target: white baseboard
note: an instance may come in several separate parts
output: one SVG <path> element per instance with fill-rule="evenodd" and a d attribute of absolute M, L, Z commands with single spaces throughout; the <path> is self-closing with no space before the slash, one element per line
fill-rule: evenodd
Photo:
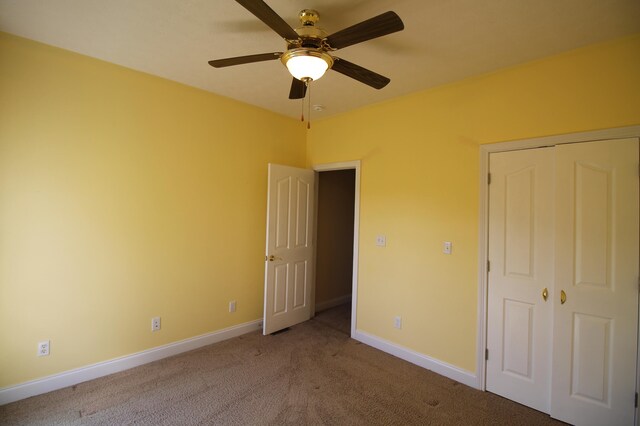
<path fill-rule="evenodd" d="M 125 370 L 161 359 L 245 334 L 253 331 L 260 330 L 262 319 L 230 327 L 225 329 L 176 342 L 154 348 L 129 355 L 49 376 L 20 384 L 0 389 L 0 405 L 6 404 L 33 396 L 63 388 Z"/>
<path fill-rule="evenodd" d="M 417 352 L 357 329 L 353 338 L 363 343 L 407 361 L 419 366 L 456 381 L 474 388 L 480 389 L 479 381 L 475 374 Z"/>
<path fill-rule="evenodd" d="M 315 306 L 315 313 L 319 312 L 344 304 L 349 303 L 352 298 L 352 294 L 347 295 L 336 298 L 323 302 L 317 303 Z"/>

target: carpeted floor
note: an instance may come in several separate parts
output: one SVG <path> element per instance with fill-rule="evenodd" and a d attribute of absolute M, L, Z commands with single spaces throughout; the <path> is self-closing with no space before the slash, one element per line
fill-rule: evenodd
<path fill-rule="evenodd" d="M 321 312 L 313 319 L 278 335 L 264 336 L 256 332 L 109 376 L 0 407 L 0 425 L 115 425 L 132 424 L 155 425 L 503 425 L 531 425 L 562 424 L 541 413 L 489 393 L 475 390 L 367 346 L 349 338 L 349 305 Z"/>

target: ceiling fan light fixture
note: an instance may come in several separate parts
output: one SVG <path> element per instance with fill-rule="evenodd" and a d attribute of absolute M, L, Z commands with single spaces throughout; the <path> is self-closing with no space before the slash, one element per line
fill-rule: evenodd
<path fill-rule="evenodd" d="M 333 58 L 328 54 L 320 49 L 300 48 L 295 48 L 287 51 L 282 55 L 281 60 L 286 66 L 292 76 L 297 79 L 302 81 L 317 80 L 323 76 L 327 69 L 331 68 L 333 64 Z"/>

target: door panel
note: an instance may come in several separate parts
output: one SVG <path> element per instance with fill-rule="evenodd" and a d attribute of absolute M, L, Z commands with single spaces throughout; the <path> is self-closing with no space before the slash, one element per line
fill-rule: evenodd
<path fill-rule="evenodd" d="M 274 271 L 275 275 L 274 280 L 274 292 L 271 297 L 273 300 L 273 314 L 275 315 L 284 313 L 286 309 L 287 291 L 288 287 L 287 283 L 288 275 L 288 264 L 281 264 L 274 267 Z"/>
<path fill-rule="evenodd" d="M 561 303 L 558 295 L 554 300 L 554 317 L 552 399 L 551 415 L 566 422 L 583 425 L 632 424 L 635 410 L 638 292 L 638 201 L 638 139 L 628 139 L 563 145 L 556 148 L 556 272 L 555 276 L 556 294 L 562 290 L 566 293 L 566 303 Z"/>
<path fill-rule="evenodd" d="M 606 405 L 608 404 L 610 368 L 610 361 L 609 356 L 611 351 L 610 336 L 612 319 L 602 318 L 585 314 L 574 314 L 573 329 L 574 340 L 573 345 L 573 369 L 571 377 L 571 388 L 574 395 L 581 398 Z"/>
<path fill-rule="evenodd" d="M 532 166 L 505 176 L 505 247 L 504 256 L 505 274 L 509 276 L 518 276 L 531 278 L 533 274 L 532 265 L 534 251 L 533 244 L 534 240 L 533 235 L 534 226 L 533 221 L 535 214 L 533 210 L 535 205 L 534 195 L 535 185 L 535 170 Z"/>
<path fill-rule="evenodd" d="M 306 285 L 307 281 L 307 261 L 302 261 L 300 262 L 296 262 L 295 267 L 295 281 L 294 288 L 295 290 L 293 304 L 293 309 L 298 309 L 305 308 L 305 304 L 307 299 L 307 289 Z"/>
<path fill-rule="evenodd" d="M 291 176 L 284 176 L 276 180 L 276 198 L 275 221 L 276 236 L 275 245 L 275 249 L 284 249 L 288 248 L 290 231 L 290 220 L 291 184 Z"/>
<path fill-rule="evenodd" d="M 534 305 L 511 300 L 504 300 L 504 329 L 503 336 L 504 340 L 503 353 L 503 372 L 517 375 L 521 378 L 531 380 L 532 366 L 533 360 L 532 360 Z"/>
<path fill-rule="evenodd" d="M 611 198 L 613 180 L 612 171 L 596 167 L 590 164 L 575 162 L 575 226 L 576 230 L 575 239 L 576 248 L 575 259 L 576 264 L 575 277 L 575 285 L 590 285 L 602 287 L 609 287 L 610 264 L 611 236 L 612 225 Z"/>
<path fill-rule="evenodd" d="M 507 397 L 521 403 L 545 412 L 549 412 L 550 354 L 552 309 L 550 300 L 545 301 L 542 296 L 543 289 L 547 288 L 552 298 L 553 270 L 553 149 L 544 148 L 534 150 L 499 153 L 490 155 L 490 169 L 492 180 L 490 187 L 489 258 L 491 262 L 488 283 L 488 325 L 487 346 L 489 353 L 487 364 L 487 390 Z"/>
<path fill-rule="evenodd" d="M 313 171 L 285 166 L 269 164 L 269 178 L 268 191 L 265 281 L 265 292 L 263 334 L 269 334 L 309 319 L 311 314 L 310 297 L 314 269 L 313 260 L 313 197 L 315 175 Z"/>
<path fill-rule="evenodd" d="M 297 180 L 297 202 L 295 230 L 296 234 L 295 245 L 296 248 L 304 247 L 308 247 L 311 231 L 308 222 L 311 217 L 311 199 L 313 186 L 311 186 L 312 182 Z"/>

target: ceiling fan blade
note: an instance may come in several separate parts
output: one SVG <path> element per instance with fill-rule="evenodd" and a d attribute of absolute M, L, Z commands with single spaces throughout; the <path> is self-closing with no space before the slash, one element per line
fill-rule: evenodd
<path fill-rule="evenodd" d="M 390 79 L 386 77 L 369 70 L 350 62 L 340 58 L 334 57 L 334 62 L 331 69 L 377 89 L 381 89 L 387 85 L 390 81 Z"/>
<path fill-rule="evenodd" d="M 307 88 L 306 84 L 302 81 L 295 78 L 294 77 L 291 86 L 289 97 L 289 99 L 302 99 L 305 97 Z"/>
<path fill-rule="evenodd" d="M 403 30 L 404 26 L 403 22 L 395 12 L 389 11 L 360 23 L 344 29 L 327 37 L 327 42 L 333 49 L 339 49 L 365 41 Z"/>
<path fill-rule="evenodd" d="M 299 37 L 297 33 L 274 11 L 265 3 L 261 0 L 235 0 L 240 4 L 271 28 L 282 37 L 287 40 L 297 40 Z"/>
<path fill-rule="evenodd" d="M 265 61 L 279 59 L 283 52 L 274 52 L 272 53 L 268 53 L 258 54 L 236 57 L 222 59 L 212 60 L 207 62 L 215 68 L 219 68 L 237 65 L 251 63 Z"/>

